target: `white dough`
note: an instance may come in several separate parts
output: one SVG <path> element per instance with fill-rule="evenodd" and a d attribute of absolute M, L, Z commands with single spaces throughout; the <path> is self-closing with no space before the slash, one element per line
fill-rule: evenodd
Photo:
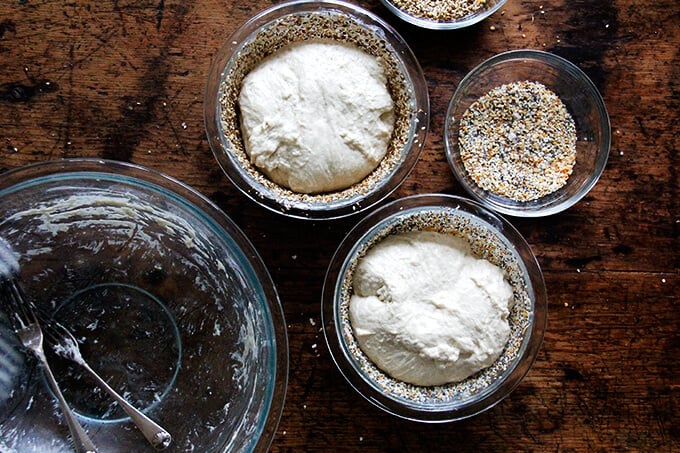
<path fill-rule="evenodd" d="M 245 77 L 239 96 L 239 103 L 245 147 L 252 163 L 276 183 L 299 193 L 319 193 L 344 189 L 362 180 L 375 169 L 386 154 L 394 126 L 394 103 L 387 88 L 387 80 L 382 67 L 376 58 L 349 44 L 332 41 L 304 41 L 287 46 L 263 61 Z"/>
<path fill-rule="evenodd" d="M 350 300 L 350 321 L 360 348 L 378 367 L 395 379 L 421 386 L 431 386 L 460 381 L 489 366 L 499 357 L 509 338 L 510 332 L 508 317 L 513 298 L 512 288 L 505 279 L 502 269 L 471 254 L 469 244 L 463 239 L 447 234 L 428 231 L 418 231 L 389 236 L 374 246 L 359 261 L 353 278 L 353 294 Z"/>

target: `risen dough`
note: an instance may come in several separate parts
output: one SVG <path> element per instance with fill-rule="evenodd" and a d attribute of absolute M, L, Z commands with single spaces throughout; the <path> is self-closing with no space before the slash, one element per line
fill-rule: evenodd
<path fill-rule="evenodd" d="M 304 41 L 287 46 L 266 59 L 245 77 L 239 96 L 239 102 L 245 147 L 252 163 L 278 184 L 300 193 L 319 193 L 344 189 L 360 181 L 375 169 L 386 153 L 394 125 L 394 104 L 387 87 L 387 81 L 383 69 L 376 58 L 348 44 L 334 41 Z"/>
<path fill-rule="evenodd" d="M 389 236 L 377 244 L 359 261 L 353 280 L 353 294 L 350 300 L 350 321 L 360 348 L 381 369 L 396 379 L 417 385 L 428 386 L 460 381 L 480 370 L 489 366 L 499 357 L 510 335 L 508 316 L 513 297 L 511 286 L 507 282 L 501 269 L 487 261 L 473 256 L 466 241 L 451 235 L 427 231 L 418 231 Z"/>

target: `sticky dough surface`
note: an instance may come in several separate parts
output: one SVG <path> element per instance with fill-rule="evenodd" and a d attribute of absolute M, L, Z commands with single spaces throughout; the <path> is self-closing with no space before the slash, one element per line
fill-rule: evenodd
<path fill-rule="evenodd" d="M 508 317 L 513 298 L 512 289 L 500 268 L 471 254 L 469 246 L 465 240 L 451 235 L 428 231 L 418 231 L 389 236 L 374 246 L 358 263 L 353 282 L 353 294 L 350 300 L 350 319 L 354 334 L 361 349 L 378 367 L 395 379 L 421 386 L 439 385 L 460 381 L 489 366 L 499 357 L 508 340 L 510 333 Z"/>
<path fill-rule="evenodd" d="M 362 180 L 375 169 L 386 154 L 394 127 L 394 103 L 388 90 L 386 77 L 382 67 L 376 58 L 347 43 L 320 40 L 299 42 L 287 46 L 266 59 L 248 74 L 244 80 L 239 96 L 242 129 L 245 147 L 251 162 L 274 182 L 298 193 L 321 193 L 344 189 Z"/>

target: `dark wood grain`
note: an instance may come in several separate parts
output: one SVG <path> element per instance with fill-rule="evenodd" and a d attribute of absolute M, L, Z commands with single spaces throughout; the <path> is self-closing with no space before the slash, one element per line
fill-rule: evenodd
<path fill-rule="evenodd" d="M 356 2 L 389 21 L 407 40 L 424 68 L 432 103 L 430 132 L 420 162 L 392 199 L 416 193 L 438 192 L 464 195 L 444 159 L 443 123 L 448 101 L 462 77 L 482 60 L 505 50 L 525 48 L 549 50 L 574 62 L 590 76 L 603 95 L 610 114 L 613 134 L 611 156 L 600 181 L 585 199 L 566 212 L 545 219 L 512 219 L 536 254 L 544 272 L 549 296 L 549 324 L 543 347 L 534 368 L 511 396 L 489 411 L 465 421 L 442 425 L 423 425 L 387 416 L 356 395 L 335 369 L 320 331 L 320 296 L 326 267 L 337 245 L 358 218 L 327 222 L 303 222 L 271 214 L 244 197 L 223 175 L 209 149 L 203 126 L 202 105 L 206 74 L 215 51 L 245 19 L 276 1 L 233 2 L 216 0 L 108 0 L 104 1 L 6 0 L 0 3 L 0 172 L 35 162 L 71 157 L 99 157 L 139 163 L 178 178 L 210 197 L 246 231 L 272 273 L 284 306 L 290 341 L 290 375 L 286 407 L 272 448 L 273 452 L 335 450 L 360 451 L 680 451 L 678 388 L 680 384 L 679 228 L 678 181 L 680 129 L 680 6 L 676 0 L 510 0 L 502 10 L 480 24 L 461 31 L 437 32 L 418 29 L 396 19 L 376 0 Z"/>

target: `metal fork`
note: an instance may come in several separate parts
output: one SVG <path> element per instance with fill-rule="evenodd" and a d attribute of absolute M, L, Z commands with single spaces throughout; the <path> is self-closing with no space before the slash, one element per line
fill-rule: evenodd
<path fill-rule="evenodd" d="M 74 415 L 60 390 L 48 363 L 43 348 L 43 333 L 31 303 L 24 298 L 23 291 L 12 275 L 7 275 L 3 273 L 0 277 L 0 294 L 4 294 L 3 301 L 3 307 L 6 311 L 12 327 L 25 348 L 31 351 L 42 364 L 50 387 L 57 398 L 71 434 L 75 450 L 79 453 L 96 453 L 96 448 L 87 434 Z"/>
<path fill-rule="evenodd" d="M 107 384 L 89 365 L 83 358 L 77 341 L 70 331 L 55 319 L 47 316 L 41 312 L 36 312 L 40 321 L 47 339 L 55 353 L 74 362 L 84 368 L 95 380 L 103 388 L 119 403 L 139 429 L 150 444 L 156 449 L 161 450 L 166 448 L 170 445 L 172 438 L 168 432 L 132 405 Z"/>

